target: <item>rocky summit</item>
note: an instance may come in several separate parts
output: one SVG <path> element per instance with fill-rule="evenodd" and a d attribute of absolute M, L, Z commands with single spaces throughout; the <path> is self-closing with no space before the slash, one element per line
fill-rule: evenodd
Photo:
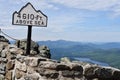
<path fill-rule="evenodd" d="M 85 62 L 71 61 L 67 58 L 66 57 L 61 59 L 61 61 L 59 61 L 51 59 L 50 49 L 47 46 L 43 45 L 38 45 L 36 42 L 32 41 L 31 42 L 31 48 L 30 55 L 26 55 L 26 39 L 18 41 L 13 45 L 14 44 L 9 44 L 9 42 L 5 37 L 1 36 L 0 37 L 0 80 L 120 80 L 120 70 L 115 68 L 109 67 L 105 67 L 94 64 L 86 63 Z"/>

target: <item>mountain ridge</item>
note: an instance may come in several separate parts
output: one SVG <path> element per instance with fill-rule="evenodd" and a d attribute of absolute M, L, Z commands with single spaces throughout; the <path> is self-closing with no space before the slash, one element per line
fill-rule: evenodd
<path fill-rule="evenodd" d="M 89 57 L 91 59 L 107 63 L 112 66 L 118 68 L 120 68 L 120 44 L 119 42 L 115 42 L 101 43 L 85 43 L 79 42 L 69 41 L 60 40 L 56 41 L 49 41 L 51 42 L 47 41 L 39 41 L 39 43 L 38 41 L 39 45 L 43 45 L 43 44 L 48 46 L 51 50 L 52 58 L 56 59 L 60 59 L 62 57 L 70 57 L 68 58 L 77 57 Z"/>
<path fill-rule="evenodd" d="M 44 44 L 45 46 L 45 44 L 49 46 L 49 43 L 53 45 L 57 45 L 62 44 L 60 45 L 65 44 L 63 45 L 67 44 L 68 46 L 71 45 L 79 45 L 80 44 L 85 45 L 96 46 L 94 47 L 98 46 L 98 48 L 107 48 L 105 49 L 114 48 L 120 48 L 120 42 L 82 42 L 74 41 L 60 40 L 53 41 L 49 40 L 45 41 L 36 41 L 40 44 Z"/>

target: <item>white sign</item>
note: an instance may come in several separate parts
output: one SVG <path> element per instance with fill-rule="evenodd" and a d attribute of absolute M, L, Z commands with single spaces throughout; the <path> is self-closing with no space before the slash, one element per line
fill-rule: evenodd
<path fill-rule="evenodd" d="M 26 4 L 18 13 L 17 11 L 13 13 L 13 17 L 12 24 L 15 25 L 24 25 L 29 26 L 27 25 L 36 26 L 46 27 L 47 25 L 47 16 L 43 14 L 40 10 L 36 11 L 34 7 L 33 7 L 31 3 Z"/>

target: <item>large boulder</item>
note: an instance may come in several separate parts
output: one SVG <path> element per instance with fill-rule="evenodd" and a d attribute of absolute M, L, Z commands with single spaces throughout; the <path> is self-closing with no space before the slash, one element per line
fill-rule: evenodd
<path fill-rule="evenodd" d="M 16 45 L 20 48 L 24 50 L 25 50 L 28 48 L 26 47 L 27 43 L 27 39 L 23 39 L 23 40 L 16 41 L 15 44 Z M 33 50 L 38 52 L 38 49 L 39 45 L 35 42 L 31 40 L 31 50 Z"/>
<path fill-rule="evenodd" d="M 41 56 L 47 58 L 51 58 L 50 49 L 46 46 L 43 45 L 41 46 L 40 47 L 38 43 L 31 40 L 31 48 L 30 55 L 37 56 Z M 24 50 L 28 49 L 26 48 L 27 44 L 27 39 L 23 39 L 23 40 L 16 41 L 15 44 L 15 45 Z"/>
<path fill-rule="evenodd" d="M 69 58 L 67 57 L 63 57 L 62 59 L 61 57 L 61 62 L 70 63 L 71 62 Z"/>
<path fill-rule="evenodd" d="M 9 40 L 5 38 L 5 37 L 0 35 L 0 57 L 5 58 L 6 56 L 6 52 L 8 52 L 8 50 Z"/>
<path fill-rule="evenodd" d="M 43 57 L 50 58 L 51 58 L 50 50 L 47 46 L 43 45 L 38 48 L 39 50 L 39 55 Z"/>
<path fill-rule="evenodd" d="M 22 49 L 26 52 L 27 47 L 27 39 L 23 39 L 23 40 L 16 41 L 15 44 L 18 48 Z M 31 49 L 30 53 L 31 55 L 35 55 L 39 53 L 38 47 L 40 46 L 35 42 L 31 40 Z M 26 54 L 25 52 L 25 56 Z"/>
<path fill-rule="evenodd" d="M 2 50 L 3 50 L 8 47 L 9 44 L 5 42 L 0 42 L 0 52 L 2 55 Z"/>

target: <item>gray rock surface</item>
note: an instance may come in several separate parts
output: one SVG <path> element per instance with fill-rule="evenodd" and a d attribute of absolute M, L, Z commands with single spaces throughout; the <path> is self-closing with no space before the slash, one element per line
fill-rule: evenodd
<path fill-rule="evenodd" d="M 8 39 L 1 35 L 0 36 L 0 42 L 3 42 L 10 43 Z"/>
<path fill-rule="evenodd" d="M 34 56 L 41 56 L 47 58 L 51 58 L 50 50 L 47 46 L 43 45 L 39 46 L 39 44 L 31 40 L 31 49 L 30 54 Z M 26 51 L 26 47 L 27 43 L 26 39 L 22 39 L 24 40 L 16 41 L 15 45 L 19 47 L 19 48 L 24 50 L 24 53 Z M 26 54 L 27 53 L 23 54 L 26 55 Z"/>
<path fill-rule="evenodd" d="M 38 49 L 39 51 L 39 55 L 43 57 L 50 58 L 51 58 L 50 50 L 47 46 L 43 45 L 41 47 L 40 45 Z"/>
<path fill-rule="evenodd" d="M 9 44 L 5 42 L 1 42 L 0 47 L 0 79 L 5 80 L 120 80 L 120 70 L 110 67 L 106 67 L 95 65 L 88 63 L 81 62 L 75 61 L 71 62 L 68 58 L 62 58 L 59 62 L 55 60 L 49 59 L 50 55 L 48 55 L 50 50 L 46 47 L 48 46 L 42 46 L 40 47 L 36 45 L 36 43 L 33 44 L 35 45 L 31 48 L 33 51 L 38 50 L 38 51 L 37 55 L 35 52 L 33 56 L 33 52 L 31 57 L 31 55 L 25 56 L 25 51 L 22 47 L 20 48 L 17 47 L 17 46 Z M 39 49 L 35 49 L 36 46 Z"/>
<path fill-rule="evenodd" d="M 27 40 L 28 39 L 22 39 L 24 40 L 17 41 L 16 40 L 15 45 L 24 50 L 26 50 Z M 38 52 L 38 49 L 39 45 L 35 42 L 31 40 L 31 50 L 33 50 L 37 52 Z M 19 47 L 18 45 L 19 43 Z"/>

